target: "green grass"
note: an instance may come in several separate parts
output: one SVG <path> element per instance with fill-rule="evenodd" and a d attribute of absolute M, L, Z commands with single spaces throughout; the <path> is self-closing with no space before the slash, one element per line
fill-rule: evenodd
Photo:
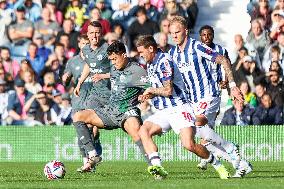
<path fill-rule="evenodd" d="M 80 189 L 84 188 L 95 189 L 101 188 L 105 189 L 110 188 L 115 188 L 132 189 L 136 188 L 163 189 L 169 188 L 174 189 L 200 188 L 205 189 L 221 189 L 225 188 L 234 189 L 241 189 L 284 188 L 284 162 L 267 163 L 261 162 L 256 162 L 252 163 L 254 167 L 254 171 L 245 178 L 239 179 L 220 180 L 214 170 L 210 166 L 209 170 L 205 171 L 197 170 L 195 162 L 165 162 L 164 166 L 169 173 L 167 179 L 160 181 L 155 181 L 146 171 L 146 164 L 139 162 L 103 162 L 98 168 L 96 173 L 90 173 L 84 174 L 76 173 L 75 169 L 81 165 L 78 163 L 71 163 L 65 162 L 66 169 L 67 173 L 64 179 L 50 181 L 45 178 L 43 174 L 43 168 L 45 163 L 0 163 L 0 188 L 30 188 L 57 188 Z M 230 167 L 227 163 L 225 167 Z M 229 172 L 233 173 L 232 168 Z"/>

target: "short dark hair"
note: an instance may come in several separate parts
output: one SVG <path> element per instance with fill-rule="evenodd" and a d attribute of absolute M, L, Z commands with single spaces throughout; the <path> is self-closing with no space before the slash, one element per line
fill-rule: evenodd
<path fill-rule="evenodd" d="M 54 49 L 59 46 L 64 47 L 64 45 L 62 43 L 58 42 L 59 43 L 55 43 L 54 48 Z"/>
<path fill-rule="evenodd" d="M 143 13 L 141 14 L 147 15 L 147 11 L 146 10 L 143 6 L 139 6 L 135 14 L 137 17 L 138 13 Z"/>
<path fill-rule="evenodd" d="M 4 50 L 5 50 L 9 51 L 10 54 L 10 50 L 9 48 L 4 46 L 5 47 L 1 47 L 1 51 Z"/>
<path fill-rule="evenodd" d="M 126 53 L 126 49 L 124 44 L 123 43 L 118 41 L 114 41 L 107 49 L 107 54 L 110 55 L 114 53 L 117 54 L 121 54 Z"/>
<path fill-rule="evenodd" d="M 96 21 L 93 21 L 89 23 L 89 26 L 97 27 L 101 29 L 102 29 L 102 26 L 100 22 Z"/>
<path fill-rule="evenodd" d="M 208 25 L 205 25 L 201 27 L 199 31 L 200 36 L 202 32 L 202 31 L 206 29 L 210 30 L 213 34 L 214 36 L 214 30 L 212 26 Z"/>
<path fill-rule="evenodd" d="M 158 46 L 153 36 L 151 35 L 141 35 L 143 36 L 139 36 L 136 42 L 136 47 L 142 46 L 146 48 L 150 47 L 151 46 L 155 49 L 159 48 L 158 47 Z"/>

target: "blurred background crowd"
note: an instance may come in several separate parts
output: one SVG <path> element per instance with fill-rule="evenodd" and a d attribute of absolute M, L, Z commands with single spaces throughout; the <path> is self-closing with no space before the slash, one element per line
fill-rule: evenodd
<path fill-rule="evenodd" d="M 0 0 L 0 105 L 0 115 L 1 125 L 23 125 L 27 126 L 40 125 L 68 125 L 72 124 L 70 99 L 72 94 L 72 86 L 67 87 L 62 84 L 61 78 L 68 60 L 79 53 L 78 42 L 78 37 L 87 32 L 88 23 L 92 21 L 99 21 L 103 28 L 103 39 L 110 44 L 117 39 L 126 44 L 129 57 L 138 58 L 134 43 L 138 36 L 148 34 L 153 35 L 160 48 L 167 52 L 173 44 L 169 32 L 169 21 L 173 16 L 178 15 L 185 17 L 188 21 L 189 31 L 198 31 L 200 28 L 194 28 L 198 17 L 198 3 L 194 0 L 80 0 Z M 284 93 L 283 89 L 284 63 L 284 0 L 251 0 L 247 6 L 247 11 L 251 18 L 251 27 L 245 40 L 240 34 L 235 35 L 235 43 L 234 52 L 229 52 L 236 81 L 245 97 L 245 104 L 240 104 L 233 99 L 229 99 L 226 106 L 226 112 L 222 118 L 221 125 L 242 125 L 283 124 L 283 113 Z M 149 114 L 151 107 L 145 105 L 143 114 Z"/>

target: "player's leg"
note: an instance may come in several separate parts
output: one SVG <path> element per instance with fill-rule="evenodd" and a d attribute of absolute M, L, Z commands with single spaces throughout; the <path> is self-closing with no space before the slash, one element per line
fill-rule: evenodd
<path fill-rule="evenodd" d="M 83 110 L 76 113 L 75 112 L 74 119 L 74 123 L 73 123 L 76 129 L 78 138 L 82 143 L 84 148 L 88 153 L 88 161 L 83 167 L 83 171 L 86 171 L 96 164 L 101 161 L 101 157 L 100 156 L 97 152 L 93 143 L 92 136 L 94 135 L 90 131 L 88 127 L 88 124 L 97 126 L 103 128 L 104 126 L 102 121 L 95 112 L 96 111 L 90 110 Z"/>
<path fill-rule="evenodd" d="M 148 165 L 151 165 L 151 163 L 146 153 L 139 135 L 139 131 L 141 123 L 140 119 L 136 117 L 130 117 L 128 118 L 127 118 L 123 125 L 124 130 L 125 130 L 135 143 L 138 147 L 141 153 L 144 157 L 144 158 Z"/>
<path fill-rule="evenodd" d="M 139 131 L 139 134 L 141 138 L 145 151 L 148 155 L 149 158 L 151 162 L 151 164 L 152 165 L 148 166 L 148 172 L 156 178 L 154 179 L 161 179 L 166 177 L 168 173 L 165 170 L 162 166 L 161 164 L 161 160 L 160 156 L 158 152 L 158 148 L 154 141 L 153 140 L 153 136 L 156 135 L 161 134 L 163 131 L 160 125 L 154 123 L 149 121 L 145 121 L 141 127 Z"/>
<path fill-rule="evenodd" d="M 230 142 L 227 141 L 223 138 L 207 125 L 201 127 L 197 127 L 197 136 L 207 141 L 209 141 L 212 143 L 208 143 L 204 144 L 210 151 L 218 153 L 216 155 L 226 160 L 227 159 L 227 154 L 229 155 L 234 168 L 238 168 L 240 161 L 241 160 L 239 150 L 237 146 L 234 143 Z M 225 151 L 225 152 L 222 150 L 223 148 Z M 213 142 L 214 144 L 214 145 L 212 144 Z"/>
<path fill-rule="evenodd" d="M 222 164 L 214 157 L 212 153 L 210 153 L 203 145 L 195 143 L 195 139 L 196 127 L 194 126 L 195 120 L 194 114 L 190 105 L 191 104 L 184 104 L 184 105 L 176 107 L 174 111 L 167 116 L 167 118 L 172 128 L 175 133 L 179 134 L 183 147 L 190 151 L 194 153 L 198 156 L 204 159 L 211 164 L 216 170 L 219 174 L 221 179 L 226 179 L 230 176 L 228 172 Z"/>

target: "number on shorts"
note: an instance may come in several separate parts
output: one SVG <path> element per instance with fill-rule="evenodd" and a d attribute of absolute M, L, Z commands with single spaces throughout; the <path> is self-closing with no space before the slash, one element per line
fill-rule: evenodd
<path fill-rule="evenodd" d="M 182 112 L 183 115 L 186 120 L 191 121 L 192 121 L 192 117 L 190 113 L 186 112 Z"/>
<path fill-rule="evenodd" d="M 200 102 L 199 104 L 199 108 L 202 109 L 206 109 L 208 105 L 207 102 Z"/>
<path fill-rule="evenodd" d="M 124 113 L 127 115 L 130 116 L 138 116 L 138 115 L 137 111 L 133 110 L 130 110 Z"/>

